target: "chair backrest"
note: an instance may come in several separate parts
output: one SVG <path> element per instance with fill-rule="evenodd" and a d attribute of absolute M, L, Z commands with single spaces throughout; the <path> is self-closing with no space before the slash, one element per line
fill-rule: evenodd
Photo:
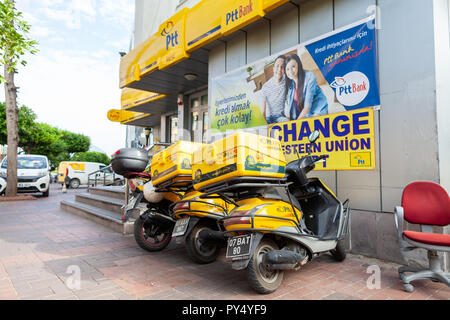
<path fill-rule="evenodd" d="M 404 217 L 407 222 L 414 224 L 431 225 L 442 226 L 446 226 L 450 224 L 450 199 L 448 193 L 438 184 L 431 182 L 415 182 L 410 184 L 404 189 L 402 199 L 402 206 L 404 210 Z"/>

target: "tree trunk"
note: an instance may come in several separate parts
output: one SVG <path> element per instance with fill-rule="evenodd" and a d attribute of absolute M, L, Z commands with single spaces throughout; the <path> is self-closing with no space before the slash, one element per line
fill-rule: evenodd
<path fill-rule="evenodd" d="M 17 185 L 18 181 L 17 172 L 17 151 L 19 142 L 18 127 L 18 111 L 16 99 L 17 95 L 17 89 L 14 83 L 14 71 L 8 73 L 9 65 L 5 64 L 5 81 L 6 79 L 5 87 L 6 109 L 7 140 L 8 149 L 7 150 L 7 180 L 6 197 L 15 197 L 17 194 Z"/>

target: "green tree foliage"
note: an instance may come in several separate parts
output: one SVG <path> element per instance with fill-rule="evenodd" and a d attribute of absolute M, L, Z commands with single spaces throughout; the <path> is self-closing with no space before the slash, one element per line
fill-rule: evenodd
<path fill-rule="evenodd" d="M 79 152 L 81 153 L 76 153 L 72 156 L 71 161 L 84 162 L 91 162 L 102 163 L 106 165 L 109 165 L 111 161 L 109 157 L 106 154 L 97 152 Z"/>
<path fill-rule="evenodd" d="M 22 57 L 28 52 L 34 55 L 38 51 L 37 46 L 38 42 L 29 38 L 27 35 L 29 34 L 31 27 L 27 22 L 23 20 L 23 14 L 15 9 L 14 1 L 10 0 L 0 0 L 0 64 L 7 66 L 6 72 L 11 73 L 16 71 L 18 63 L 26 67 L 27 62 Z M 5 78 L 0 74 L 0 83 L 4 82 Z"/>
<path fill-rule="evenodd" d="M 66 131 L 62 131 L 62 138 L 66 145 L 66 149 L 69 153 L 86 152 L 89 150 L 91 143 L 90 138 L 81 134 L 77 134 L 70 132 Z"/>
<path fill-rule="evenodd" d="M 33 54 L 37 52 L 37 42 L 29 38 L 30 26 L 23 18 L 22 13 L 16 10 L 14 0 L 0 0 L 0 65 L 4 65 L 4 76 L 0 75 L 0 83 L 5 82 L 6 116 L 8 155 L 7 180 L 6 197 L 15 197 L 17 194 L 17 149 L 19 145 L 18 119 L 17 96 L 17 89 L 14 78 L 18 70 L 18 64 L 24 66 L 27 64 L 23 57 L 27 52 Z"/>
<path fill-rule="evenodd" d="M 37 117 L 33 110 L 25 106 L 19 107 L 18 130 L 20 138 L 19 146 L 28 154 L 38 154 L 47 156 L 52 165 L 57 166 L 63 161 L 70 161 L 71 155 L 77 152 L 87 152 L 91 146 L 90 138 L 84 135 L 62 130 L 44 123 L 39 123 L 35 121 Z M 7 133 L 5 115 L 5 104 L 0 102 L 0 144 L 7 144 Z"/>
<path fill-rule="evenodd" d="M 36 114 L 29 107 L 23 106 L 19 108 L 18 125 L 20 139 L 27 139 L 28 134 L 32 129 L 35 125 Z M 6 107 L 4 102 L 0 102 L 0 144 L 7 144 L 7 137 L 6 116 Z"/>

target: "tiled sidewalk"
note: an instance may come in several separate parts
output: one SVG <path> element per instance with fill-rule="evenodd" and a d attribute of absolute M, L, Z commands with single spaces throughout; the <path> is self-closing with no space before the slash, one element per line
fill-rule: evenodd
<path fill-rule="evenodd" d="M 63 195 L 56 185 L 48 199 L 43 198 L 33 201 L 0 203 L 0 299 L 59 299 L 120 299 L 229 300 L 261 299 L 312 300 L 322 299 L 333 300 L 356 299 L 450 299 L 450 289 L 445 285 L 428 281 L 415 281 L 415 292 L 409 294 L 403 291 L 397 272 L 397 265 L 363 257 L 349 255 L 346 261 L 337 264 L 329 255 L 321 256 L 297 272 L 287 272 L 281 289 L 270 295 L 259 295 L 253 292 L 247 283 L 245 271 L 233 271 L 222 255 L 220 260 L 210 265 L 197 265 L 188 258 L 183 246 L 172 243 L 165 251 L 151 254 L 139 249 L 132 236 L 123 236 L 93 222 L 59 210 L 59 202 L 64 199 L 73 199 L 75 190 Z M 367 281 L 371 274 L 366 271 L 370 265 L 379 265 L 381 272 L 381 288 L 372 290 L 367 289 Z M 70 286 L 74 270 L 80 270 L 81 284 L 79 290 Z"/>

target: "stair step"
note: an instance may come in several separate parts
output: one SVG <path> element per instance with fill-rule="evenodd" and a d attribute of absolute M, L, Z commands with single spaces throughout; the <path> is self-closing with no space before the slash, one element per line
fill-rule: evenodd
<path fill-rule="evenodd" d="M 119 214 L 83 203 L 71 201 L 61 201 L 61 208 L 66 211 L 89 219 L 112 229 L 115 231 L 125 234 L 133 234 L 133 223 L 123 223 L 121 214 Z"/>
<path fill-rule="evenodd" d="M 112 186 L 110 187 L 90 187 L 89 189 L 89 193 L 95 195 L 103 196 L 108 197 L 119 199 L 123 201 L 125 198 L 125 187 Z"/>
<path fill-rule="evenodd" d="M 122 215 L 122 209 L 121 209 L 124 204 L 124 200 L 111 197 L 103 196 L 88 193 L 76 194 L 76 202 L 79 202 L 85 204 L 105 210 L 109 210 L 118 214 Z"/>

